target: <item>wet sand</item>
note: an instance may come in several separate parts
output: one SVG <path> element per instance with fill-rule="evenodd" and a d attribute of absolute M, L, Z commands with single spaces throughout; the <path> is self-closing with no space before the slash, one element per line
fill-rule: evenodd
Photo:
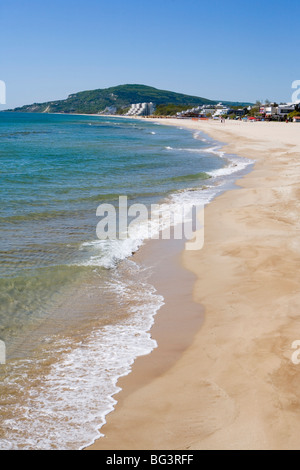
<path fill-rule="evenodd" d="M 170 251 L 170 258 L 164 259 L 161 253 L 155 254 L 155 245 L 148 244 L 138 255 L 142 259 L 148 256 L 161 261 L 156 280 L 167 302 L 157 316 L 151 334 L 158 342 L 158 347 L 150 355 L 138 359 L 129 375 L 120 380 L 121 391 L 116 397 L 118 403 L 114 412 L 107 416 L 107 423 L 100 431 L 106 435 L 94 444 L 91 449 L 119 450 L 126 449 L 300 449 L 299 427 L 300 417 L 300 366 L 292 362 L 292 343 L 300 338 L 300 124 L 196 121 L 166 119 L 160 123 L 202 130 L 225 145 L 225 151 L 255 159 L 254 170 L 238 181 L 239 189 L 225 192 L 206 207 L 205 214 L 205 247 L 199 251 L 185 251 L 179 246 Z M 168 328 L 173 322 L 173 312 L 176 319 L 173 331 Z"/>

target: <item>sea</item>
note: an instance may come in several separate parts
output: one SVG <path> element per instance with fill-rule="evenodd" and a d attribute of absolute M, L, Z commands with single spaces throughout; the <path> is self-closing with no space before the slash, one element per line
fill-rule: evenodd
<path fill-rule="evenodd" d="M 0 340 L 6 349 L 5 363 L 0 366 L 0 449 L 49 450 L 81 450 L 103 436 L 101 429 L 108 415 L 115 408 L 119 377 L 128 375 L 136 358 L 149 353 L 158 346 L 150 332 L 155 316 L 164 303 L 164 296 L 148 281 L 152 267 L 136 263 L 133 255 L 155 234 L 158 239 L 164 227 L 172 223 L 168 214 L 180 211 L 182 207 L 204 206 L 233 184 L 237 177 L 250 168 L 252 161 L 225 152 L 222 144 L 200 132 L 174 126 L 167 126 L 144 119 L 127 119 L 118 117 L 11 113 L 1 112 L 0 120 Z M 160 206 L 160 217 L 131 224 L 130 236 L 104 239 L 100 237 L 97 228 L 101 220 L 99 207 L 114 209 L 118 220 L 120 196 L 125 197 L 130 207 L 138 204 L 150 209 L 153 204 Z"/>

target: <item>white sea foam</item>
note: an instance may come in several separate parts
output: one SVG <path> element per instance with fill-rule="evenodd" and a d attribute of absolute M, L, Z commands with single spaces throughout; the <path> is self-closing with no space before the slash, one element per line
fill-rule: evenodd
<path fill-rule="evenodd" d="M 253 161 L 249 159 L 240 157 L 239 156 L 226 154 L 225 150 L 221 150 L 221 145 L 213 145 L 213 146 L 196 149 L 190 148 L 183 148 L 177 149 L 182 151 L 196 153 L 209 153 L 214 154 L 226 161 L 226 163 L 223 167 L 213 170 L 205 172 L 211 176 L 217 178 L 217 177 L 228 176 L 243 170 L 253 163 Z M 201 133 L 198 132 L 194 134 L 194 138 L 207 142 L 207 139 L 201 138 Z"/>
<path fill-rule="evenodd" d="M 135 237 L 122 240 L 117 239 L 99 240 L 83 243 L 81 246 L 81 250 L 86 250 L 90 257 L 86 260 L 76 264 L 80 266 L 94 266 L 103 267 L 108 269 L 113 268 L 121 261 L 129 257 L 140 248 L 143 243 L 143 237 Z"/>
<path fill-rule="evenodd" d="M 254 162 L 249 159 L 236 156 L 237 155 L 229 155 L 222 151 L 219 146 L 214 146 L 205 149 L 205 153 L 212 153 L 217 155 L 226 161 L 226 165 L 221 168 L 209 171 L 206 173 L 213 177 L 218 177 L 229 176 L 246 169 L 250 165 Z"/>
<path fill-rule="evenodd" d="M 207 142 L 208 140 L 207 136 L 206 138 L 201 131 L 197 131 L 193 133 L 193 138 L 197 140 L 199 140 L 203 142 Z"/>
<path fill-rule="evenodd" d="M 250 160 L 231 157 L 228 162 L 228 165 L 223 168 L 209 171 L 206 173 L 213 177 L 217 177 L 228 176 L 240 171 L 244 170 L 248 166 L 254 163 Z"/>
<path fill-rule="evenodd" d="M 116 267 L 119 262 L 129 257 L 139 249 L 143 245 L 146 240 L 160 237 L 161 232 L 184 222 L 191 222 L 191 210 L 196 206 L 203 206 L 210 202 L 213 197 L 219 192 L 218 186 L 211 185 L 205 187 L 205 191 L 201 188 L 195 188 L 179 191 L 170 196 L 165 202 L 154 207 L 153 210 L 148 212 L 148 218 L 136 223 L 131 222 L 130 227 L 130 231 L 125 239 L 117 239 L 95 240 L 88 242 L 82 243 L 80 250 L 86 254 L 86 260 L 76 264 L 83 266 L 98 266 L 109 269 Z"/>
<path fill-rule="evenodd" d="M 4 419 L 0 425 L 6 437 L 0 441 L 0 449 L 27 449 L 31 450 L 64 449 L 80 449 L 89 445 L 102 435 L 100 429 L 105 422 L 107 414 L 113 410 L 116 403 L 114 395 L 121 391 L 117 384 L 119 378 L 128 374 L 135 359 L 139 356 L 149 354 L 157 345 L 156 341 L 150 337 L 149 331 L 153 323 L 154 316 L 163 304 L 163 298 L 157 294 L 154 288 L 146 282 L 137 279 L 139 268 L 131 262 L 132 277 L 114 276 L 106 287 L 114 292 L 119 301 L 128 304 L 128 318 L 94 331 L 83 341 L 71 347 L 68 342 L 60 341 L 56 346 L 57 362 L 52 365 L 50 371 L 44 375 L 42 384 L 36 389 L 34 384 L 30 383 L 30 373 L 26 374 L 27 366 L 26 361 L 20 361 L 19 366 L 23 372 L 23 378 L 14 386 L 22 389 L 22 403 L 15 403 L 15 418 Z"/>
<path fill-rule="evenodd" d="M 131 227 L 130 234 L 124 239 L 95 240 L 90 242 L 86 242 L 81 245 L 81 251 L 85 251 L 87 256 L 85 261 L 80 261 L 79 265 L 90 266 L 100 266 L 108 269 L 113 268 L 121 261 L 129 257 L 139 249 L 147 239 L 158 238 L 160 233 L 171 226 L 175 226 L 183 221 L 183 213 L 187 222 L 189 219 L 188 213 L 192 211 L 193 207 L 204 207 L 218 194 L 224 190 L 229 177 L 243 170 L 253 162 L 249 159 L 243 158 L 237 156 L 225 154 L 218 145 L 202 149 L 177 149 L 186 151 L 212 153 L 223 159 L 225 164 L 222 168 L 217 169 L 205 172 L 212 178 L 207 185 L 197 188 L 185 189 L 175 192 L 159 205 L 158 209 L 148 213 L 148 218 L 135 224 L 131 223 Z"/>

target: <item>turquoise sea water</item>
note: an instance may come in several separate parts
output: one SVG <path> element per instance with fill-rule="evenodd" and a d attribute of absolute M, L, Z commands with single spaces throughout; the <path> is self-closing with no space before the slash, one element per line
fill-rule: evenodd
<path fill-rule="evenodd" d="M 113 203 L 117 208 L 119 196 L 128 196 L 128 204 L 141 203 L 147 205 L 163 202 L 165 207 L 175 210 L 183 204 L 207 203 L 221 190 L 228 179 L 250 163 L 235 156 L 226 157 L 215 142 L 200 133 L 158 125 L 142 120 L 85 116 L 0 113 L 0 339 L 5 342 L 7 351 L 6 365 L 0 367 L 0 448 L 79 449 L 95 439 L 108 411 L 113 409 L 117 378 L 128 373 L 135 357 L 151 351 L 156 345 L 148 333 L 154 316 L 164 300 L 147 281 L 147 274 L 129 258 L 146 239 L 140 227 L 136 238 L 122 243 L 97 240 L 96 227 L 99 220 L 95 213 L 100 203 Z"/>

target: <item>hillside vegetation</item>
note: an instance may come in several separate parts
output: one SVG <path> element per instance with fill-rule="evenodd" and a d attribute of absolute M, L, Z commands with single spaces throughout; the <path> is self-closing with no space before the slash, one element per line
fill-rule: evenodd
<path fill-rule="evenodd" d="M 168 114 L 171 110 L 170 106 L 177 110 L 205 104 L 214 104 L 217 102 L 203 98 L 169 91 L 156 89 L 156 88 L 143 85 L 132 85 L 122 85 L 105 89 L 100 89 L 89 91 L 84 91 L 69 95 L 67 99 L 42 103 L 36 103 L 13 109 L 8 111 L 35 113 L 67 113 L 90 114 L 98 114 L 113 106 L 117 109 L 120 115 L 134 103 L 153 102 L 156 107 L 168 105 Z"/>

